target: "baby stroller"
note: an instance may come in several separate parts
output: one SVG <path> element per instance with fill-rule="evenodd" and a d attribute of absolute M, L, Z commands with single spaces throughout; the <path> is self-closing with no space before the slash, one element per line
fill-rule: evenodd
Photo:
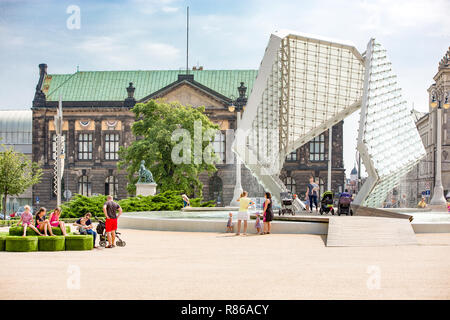
<path fill-rule="evenodd" d="M 289 192 L 282 192 L 280 193 L 281 203 L 281 207 L 279 211 L 279 215 L 282 216 L 280 215 L 288 214 L 295 215 L 295 213 L 293 209 L 293 198 L 292 193 L 288 191 Z"/>
<path fill-rule="evenodd" d="M 342 193 L 339 199 L 338 206 L 338 212 L 337 212 L 339 216 L 342 214 L 346 214 L 348 217 L 349 213 L 352 217 L 353 214 L 353 212 L 351 209 L 351 205 L 352 199 L 350 194 L 346 193 Z"/>
<path fill-rule="evenodd" d="M 322 194 L 321 205 L 319 211 L 322 216 L 323 213 L 327 213 L 331 212 L 333 216 L 334 215 L 333 200 L 333 192 L 331 191 L 326 191 Z"/>
<path fill-rule="evenodd" d="M 105 222 L 100 220 L 96 217 L 95 218 L 98 223 L 97 227 L 96 228 L 97 234 L 99 235 L 100 241 L 99 239 L 99 244 L 101 247 L 105 247 L 107 243 L 107 238 L 106 233 Z M 117 232 L 117 229 L 115 233 L 117 238 L 116 245 L 119 247 L 124 247 L 127 243 L 120 238 L 121 233 Z"/>

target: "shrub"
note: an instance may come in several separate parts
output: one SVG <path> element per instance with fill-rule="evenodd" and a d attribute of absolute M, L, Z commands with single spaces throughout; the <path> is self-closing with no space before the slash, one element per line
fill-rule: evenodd
<path fill-rule="evenodd" d="M 93 249 L 93 236 L 91 235 L 69 235 L 65 237 L 65 250 L 68 251 L 89 250 Z"/>
<path fill-rule="evenodd" d="M 91 212 L 95 216 L 103 216 L 103 206 L 106 201 L 106 195 L 100 195 L 88 197 L 78 194 L 76 194 L 70 201 L 65 203 L 61 206 L 62 210 L 61 217 L 64 218 L 77 218 L 81 217 L 88 212 Z"/>
<path fill-rule="evenodd" d="M 5 247 L 6 251 L 13 252 L 25 252 L 38 251 L 38 237 L 32 237 L 12 236 L 7 236 L 6 239 L 6 245 Z"/>
<path fill-rule="evenodd" d="M 175 211 L 180 210 L 183 206 L 183 202 L 181 196 L 182 191 L 166 191 L 153 196 L 139 196 L 127 198 L 118 201 L 124 212 L 155 211 Z M 102 195 L 88 197 L 77 194 L 72 200 L 62 205 L 62 216 L 64 219 L 71 219 L 78 218 L 84 215 L 85 213 L 90 212 L 95 216 L 103 217 L 103 206 L 106 201 L 106 196 Z M 215 205 L 213 201 L 203 202 L 201 198 L 193 198 L 191 201 L 191 206 L 196 207 L 214 207 Z"/>
<path fill-rule="evenodd" d="M 65 237 L 63 236 L 39 236 L 38 239 L 38 250 L 41 251 L 64 251 L 65 249 Z"/>

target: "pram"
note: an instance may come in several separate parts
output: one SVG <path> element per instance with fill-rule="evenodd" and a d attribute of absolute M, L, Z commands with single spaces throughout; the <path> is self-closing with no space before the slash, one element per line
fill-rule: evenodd
<path fill-rule="evenodd" d="M 338 206 L 338 210 L 337 212 L 339 216 L 342 214 L 346 214 L 348 217 L 349 213 L 352 217 L 353 214 L 353 210 L 352 212 L 351 205 L 352 199 L 350 194 L 346 192 L 345 192 L 343 193 L 342 193 L 339 199 Z"/>
<path fill-rule="evenodd" d="M 281 207 L 279 211 L 279 215 L 282 216 L 280 215 L 288 214 L 295 215 L 294 209 L 293 206 L 293 197 L 291 192 L 289 191 L 287 192 L 281 192 L 280 195 L 281 203 Z"/>
<path fill-rule="evenodd" d="M 321 201 L 321 205 L 319 211 L 322 216 L 323 213 L 327 213 L 331 212 L 333 216 L 334 215 L 333 200 L 333 192 L 331 191 L 325 191 L 322 195 Z"/>
<path fill-rule="evenodd" d="M 98 223 L 97 227 L 96 228 L 97 234 L 99 235 L 100 241 L 99 239 L 99 244 L 101 247 L 105 247 L 107 243 L 107 238 L 106 233 L 105 222 L 100 220 L 96 217 L 95 218 Z M 127 243 L 120 238 L 121 233 L 117 232 L 117 229 L 115 233 L 117 238 L 116 245 L 119 247 L 124 247 Z"/>

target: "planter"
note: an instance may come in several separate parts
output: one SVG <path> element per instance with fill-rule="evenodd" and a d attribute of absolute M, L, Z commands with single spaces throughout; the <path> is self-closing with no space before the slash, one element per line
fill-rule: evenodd
<path fill-rule="evenodd" d="M 23 227 L 21 226 L 13 226 L 9 228 L 9 235 L 12 236 L 22 236 L 23 232 Z M 32 229 L 28 227 L 27 228 L 26 235 L 29 236 L 37 236 L 38 234 Z M 52 227 L 53 234 L 56 235 L 62 235 L 62 232 L 60 228 L 58 227 Z M 70 226 L 66 226 L 66 232 L 69 233 L 70 231 Z"/>
<path fill-rule="evenodd" d="M 65 249 L 65 237 L 63 236 L 39 236 L 38 239 L 38 250 L 41 251 L 64 251 Z"/>
<path fill-rule="evenodd" d="M 89 250 L 93 249 L 93 236 L 91 235 L 69 235 L 65 237 L 65 250 L 68 251 Z"/>
<path fill-rule="evenodd" d="M 5 247 L 6 251 L 13 252 L 27 252 L 38 251 L 38 237 L 34 237 L 30 236 L 29 237 L 15 236 L 7 236 L 6 239 L 6 243 Z"/>
<path fill-rule="evenodd" d="M 4 251 L 5 250 L 6 236 L 7 235 L 0 235 L 0 251 Z"/>

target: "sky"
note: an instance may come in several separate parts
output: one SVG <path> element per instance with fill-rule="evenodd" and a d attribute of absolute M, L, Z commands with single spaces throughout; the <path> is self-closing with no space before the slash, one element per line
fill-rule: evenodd
<path fill-rule="evenodd" d="M 57 74 L 88 70 L 129 70 L 184 69 L 186 62 L 186 7 L 190 6 L 189 67 L 196 65 L 209 69 L 257 69 L 263 56 L 270 34 L 277 30 L 286 29 L 351 41 L 360 52 L 364 52 L 370 38 L 374 37 L 386 48 L 408 105 L 420 111 L 428 111 L 428 95 L 426 90 L 432 83 L 438 64 L 450 45 L 450 0 L 319 0 L 315 1 L 275 0 L 208 0 L 118 0 L 100 1 L 0 0 L 0 109 L 25 109 L 30 108 L 38 78 L 38 63 L 47 63 L 49 73 Z M 344 121 L 344 164 L 348 176 L 354 165 L 358 117 L 356 112 Z M 80 9 L 80 29 L 68 28 L 67 21 L 74 13 L 69 8 L 74 5 Z"/>

